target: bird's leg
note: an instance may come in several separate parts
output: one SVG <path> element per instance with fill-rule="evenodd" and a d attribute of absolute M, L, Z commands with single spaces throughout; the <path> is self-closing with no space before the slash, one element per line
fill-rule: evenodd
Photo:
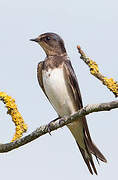
<path fill-rule="evenodd" d="M 55 119 L 48 123 L 50 124 L 47 125 L 48 131 L 48 132 L 51 136 L 51 123 L 52 123 L 59 119 L 61 117 L 59 117 Z"/>
<path fill-rule="evenodd" d="M 51 136 L 51 123 L 52 123 L 59 119 L 59 125 L 64 125 L 62 124 L 66 121 L 64 120 L 68 118 L 68 116 L 63 116 L 65 117 L 60 118 L 62 117 L 59 117 L 53 120 L 47 125 L 48 131 L 48 132 Z"/>
<path fill-rule="evenodd" d="M 65 115 L 64 117 L 60 118 L 59 123 L 59 125 L 63 125 L 63 123 L 64 123 L 67 118 L 68 120 L 68 116 Z"/>

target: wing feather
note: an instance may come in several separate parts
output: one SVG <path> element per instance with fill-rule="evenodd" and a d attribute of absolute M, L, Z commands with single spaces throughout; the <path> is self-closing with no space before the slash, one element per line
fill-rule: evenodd
<path fill-rule="evenodd" d="M 43 85 L 42 71 L 44 66 L 44 61 L 42 61 L 38 63 L 38 66 L 37 66 L 37 78 L 38 78 L 38 81 L 41 88 L 44 93 L 46 95 L 47 98 L 49 97 L 47 96 Z M 49 100 L 49 99 L 48 100 Z"/>
<path fill-rule="evenodd" d="M 76 76 L 73 68 L 70 61 L 68 60 L 64 62 L 63 65 L 65 76 L 66 80 L 67 78 L 67 83 L 69 84 L 68 86 L 70 87 L 73 94 L 74 99 L 77 107 L 76 106 L 77 110 L 78 110 L 82 108 L 83 106 L 81 95 L 78 83 L 77 78 Z M 82 120 L 84 135 L 84 136 L 86 143 L 87 148 L 89 152 L 89 156 L 91 152 L 92 154 L 96 155 L 95 156 L 104 162 L 107 162 L 106 158 L 104 156 L 95 145 L 92 141 L 89 131 L 86 119 L 86 117 L 83 117 Z M 95 167 L 93 162 L 91 158 L 91 162 L 90 160 L 92 166 L 95 172 Z M 87 161 L 86 162 L 85 160 L 86 164 L 88 164 Z"/>

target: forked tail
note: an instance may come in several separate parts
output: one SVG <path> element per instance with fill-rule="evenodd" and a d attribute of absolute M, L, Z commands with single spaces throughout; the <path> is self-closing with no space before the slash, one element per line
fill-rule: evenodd
<path fill-rule="evenodd" d="M 97 173 L 97 171 L 93 161 L 92 154 L 95 155 L 95 156 L 97 160 L 99 159 L 104 162 L 107 162 L 106 158 L 104 156 L 100 151 L 95 145 L 92 141 L 91 138 L 88 128 L 86 121 L 86 119 L 82 119 L 77 121 L 76 121 L 68 125 L 68 127 L 73 135 L 76 141 L 81 153 L 86 164 L 91 174 L 93 174 L 93 171 L 96 175 Z"/>

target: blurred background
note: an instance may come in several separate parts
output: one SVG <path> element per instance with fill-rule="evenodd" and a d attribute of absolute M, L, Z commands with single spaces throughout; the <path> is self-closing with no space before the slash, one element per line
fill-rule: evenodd
<path fill-rule="evenodd" d="M 16 102 L 21 113 L 29 127 L 26 134 L 30 133 L 38 127 L 49 122 L 57 116 L 54 110 L 42 92 L 37 80 L 37 63 L 45 59 L 45 55 L 41 47 L 34 43 L 29 41 L 29 39 L 34 38 L 45 32 L 54 32 L 59 34 L 64 39 L 67 51 L 77 75 L 83 99 L 84 105 L 95 103 L 109 102 L 115 99 L 114 95 L 95 78 L 91 75 L 87 66 L 80 58 L 76 46 L 80 45 L 87 55 L 97 62 L 102 73 L 109 78 L 112 77 L 116 80 L 118 80 L 118 59 L 117 55 L 118 29 L 118 2 L 115 0 L 102 0 L 96 1 L 92 0 L 86 1 L 75 0 L 75 1 L 62 0 L 58 1 L 34 0 L 16 1 L 0 0 L 0 86 L 0 91 L 4 91 L 9 95 L 16 99 Z M 52 137 L 48 134 L 22 147 L 8 153 L 0 154 L 0 177 L 5 180 L 10 179 L 15 180 L 28 179 L 28 180 L 40 178 L 45 180 L 49 179 L 54 180 L 75 179 L 98 179 L 103 180 L 118 179 L 117 166 L 118 157 L 117 154 L 118 150 L 117 133 L 118 122 L 117 117 L 117 109 L 109 112 L 104 112 L 94 113 L 88 116 L 87 117 L 89 127 L 93 141 L 94 141 L 108 160 L 107 165 L 101 162 L 99 167 L 96 161 L 96 167 L 98 171 L 98 176 L 91 176 L 81 156 L 77 146 L 73 138 L 68 129 L 64 127 L 52 133 Z M 10 142 L 14 134 L 15 128 L 10 116 L 6 114 L 6 110 L 2 102 L 0 102 L 0 143 Z"/>

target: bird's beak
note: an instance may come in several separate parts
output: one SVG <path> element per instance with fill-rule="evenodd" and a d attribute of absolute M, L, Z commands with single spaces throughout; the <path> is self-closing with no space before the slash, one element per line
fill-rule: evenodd
<path fill-rule="evenodd" d="M 36 39 L 30 39 L 30 41 L 33 41 L 38 43 L 40 40 L 39 38 L 34 38 Z"/>

